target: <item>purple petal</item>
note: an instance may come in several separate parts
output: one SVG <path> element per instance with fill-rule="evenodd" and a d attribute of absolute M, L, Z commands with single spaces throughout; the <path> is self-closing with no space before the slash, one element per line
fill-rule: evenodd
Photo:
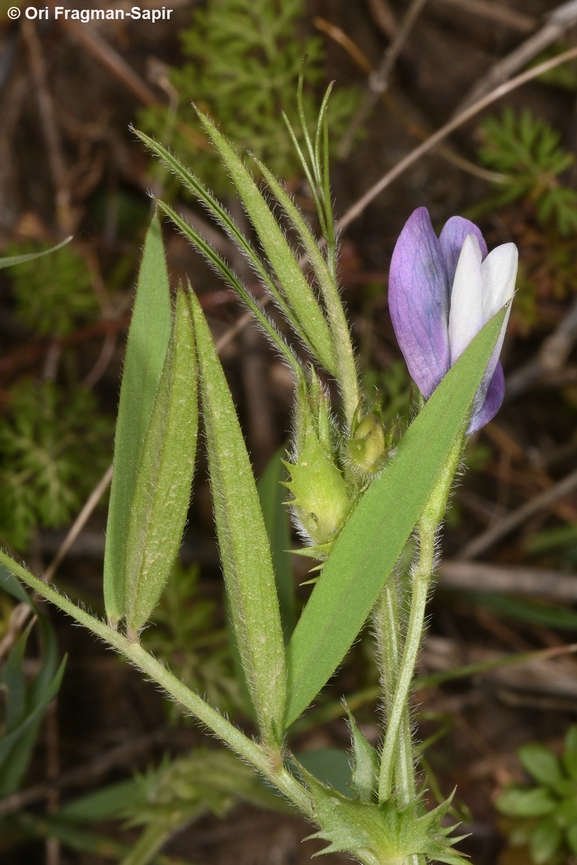
<path fill-rule="evenodd" d="M 505 390 L 505 384 L 502 364 L 498 362 L 486 392 L 485 399 L 477 410 L 474 408 L 467 432 L 470 435 L 480 429 L 496 415 L 503 401 Z"/>
<path fill-rule="evenodd" d="M 447 221 L 440 234 L 439 241 L 448 277 L 449 287 L 452 286 L 461 250 L 467 234 L 473 234 L 478 240 L 483 259 L 487 257 L 488 251 L 487 246 L 480 230 L 473 222 L 462 217 L 454 216 Z"/>
<path fill-rule="evenodd" d="M 448 333 L 449 286 L 439 241 L 434 233 L 427 209 L 423 207 L 415 210 L 403 228 L 393 252 L 389 277 L 389 308 L 395 332 L 411 376 L 427 399 L 447 372 L 450 364 Z"/>

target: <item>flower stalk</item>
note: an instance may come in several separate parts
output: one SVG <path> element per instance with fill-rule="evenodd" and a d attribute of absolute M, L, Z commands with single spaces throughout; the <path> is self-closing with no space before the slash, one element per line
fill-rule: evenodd
<path fill-rule="evenodd" d="M 406 732 L 410 692 L 423 635 L 426 606 L 434 571 L 438 527 L 444 515 L 451 487 L 463 448 L 463 436 L 455 443 L 446 465 L 416 528 L 419 542 L 418 559 L 412 571 L 410 609 L 403 649 L 389 710 L 387 714 L 387 727 L 382 748 L 378 795 L 380 803 L 388 800 L 395 791 L 395 780 L 403 782 L 398 792 L 402 800 L 410 796 L 415 786 L 414 775 L 412 781 L 399 777 L 400 772 L 395 770 L 396 766 L 407 775 L 407 753 Z"/>

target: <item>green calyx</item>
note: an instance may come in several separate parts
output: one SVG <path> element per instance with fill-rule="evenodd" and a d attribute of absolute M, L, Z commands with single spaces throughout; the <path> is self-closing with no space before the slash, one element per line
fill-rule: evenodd
<path fill-rule="evenodd" d="M 297 410 L 297 430 L 293 462 L 283 462 L 290 474 L 290 480 L 284 484 L 293 496 L 288 503 L 298 523 L 316 551 L 315 557 L 324 559 L 347 518 L 351 502 L 348 486 L 336 460 L 336 449 L 332 445 L 332 425 L 328 399 L 316 375 L 312 371 L 310 381 L 300 389 Z"/>
<path fill-rule="evenodd" d="M 419 799 L 414 800 L 404 807 L 399 807 L 394 797 L 380 805 L 351 799 L 324 785 L 302 768 L 301 771 L 312 794 L 316 821 L 321 829 L 311 837 L 325 840 L 330 843 L 319 855 L 335 852 L 351 852 L 362 865 L 405 865 L 411 856 L 425 856 L 426 860 L 446 863 L 450 865 L 463 865 L 465 858 L 451 846 L 465 836 L 447 837 L 455 827 L 443 827 L 441 823 L 450 806 L 450 799 L 430 812 L 424 813 Z"/>

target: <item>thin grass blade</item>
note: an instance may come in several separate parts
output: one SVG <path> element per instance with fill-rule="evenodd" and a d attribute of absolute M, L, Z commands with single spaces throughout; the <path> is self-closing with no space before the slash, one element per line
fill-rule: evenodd
<path fill-rule="evenodd" d="M 60 249 L 69 243 L 73 239 L 71 235 L 60 243 L 48 249 L 36 252 L 15 256 L 0 258 L 0 269 L 9 267 L 39 258 L 54 252 Z"/>

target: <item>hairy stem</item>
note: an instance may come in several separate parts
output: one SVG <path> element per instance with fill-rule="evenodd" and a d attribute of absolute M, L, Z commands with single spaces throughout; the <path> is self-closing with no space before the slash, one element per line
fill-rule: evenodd
<path fill-rule="evenodd" d="M 413 582 L 411 604 L 404 649 L 394 694 L 387 717 L 387 728 L 381 756 L 381 769 L 379 783 L 379 801 L 383 802 L 391 797 L 394 787 L 394 768 L 401 748 L 400 737 L 400 730 L 403 719 L 408 710 L 408 703 L 410 690 L 422 637 L 429 586 L 434 564 L 436 523 L 421 521 L 419 528 L 420 548 L 419 561 L 413 571 Z"/>
<path fill-rule="evenodd" d="M 445 512 L 448 497 L 463 445 L 462 435 L 455 443 L 432 494 L 417 526 L 420 547 L 418 560 L 413 569 L 411 602 L 404 646 L 395 684 L 395 689 L 387 715 L 387 728 L 382 750 L 379 786 L 379 801 L 383 802 L 390 798 L 394 790 L 395 779 L 399 783 L 395 776 L 395 767 L 401 759 L 406 764 L 406 744 L 401 733 L 403 719 L 407 716 L 410 691 L 423 633 L 427 599 L 435 561 L 435 540 L 437 528 Z M 401 795 L 407 795 L 408 786 L 404 791 Z M 413 787 L 415 785 L 413 768 Z"/>
<path fill-rule="evenodd" d="M 374 617 L 380 656 L 381 680 L 385 713 L 387 717 L 391 709 L 392 700 L 396 689 L 403 646 L 403 627 L 399 606 L 399 585 L 393 574 L 385 586 L 374 610 Z M 402 807 L 415 798 L 416 791 L 409 708 L 407 704 L 400 723 L 398 747 L 394 764 L 394 787 Z"/>
<path fill-rule="evenodd" d="M 313 810 L 309 793 L 284 766 L 280 752 L 273 752 L 250 739 L 199 696 L 190 690 L 137 642 L 129 641 L 123 634 L 91 615 L 63 596 L 55 589 L 33 575 L 4 552 L 0 550 L 0 564 L 40 595 L 54 604 L 114 648 L 183 705 L 202 723 L 243 759 L 247 761 L 301 811 L 308 818 L 312 818 Z"/>

